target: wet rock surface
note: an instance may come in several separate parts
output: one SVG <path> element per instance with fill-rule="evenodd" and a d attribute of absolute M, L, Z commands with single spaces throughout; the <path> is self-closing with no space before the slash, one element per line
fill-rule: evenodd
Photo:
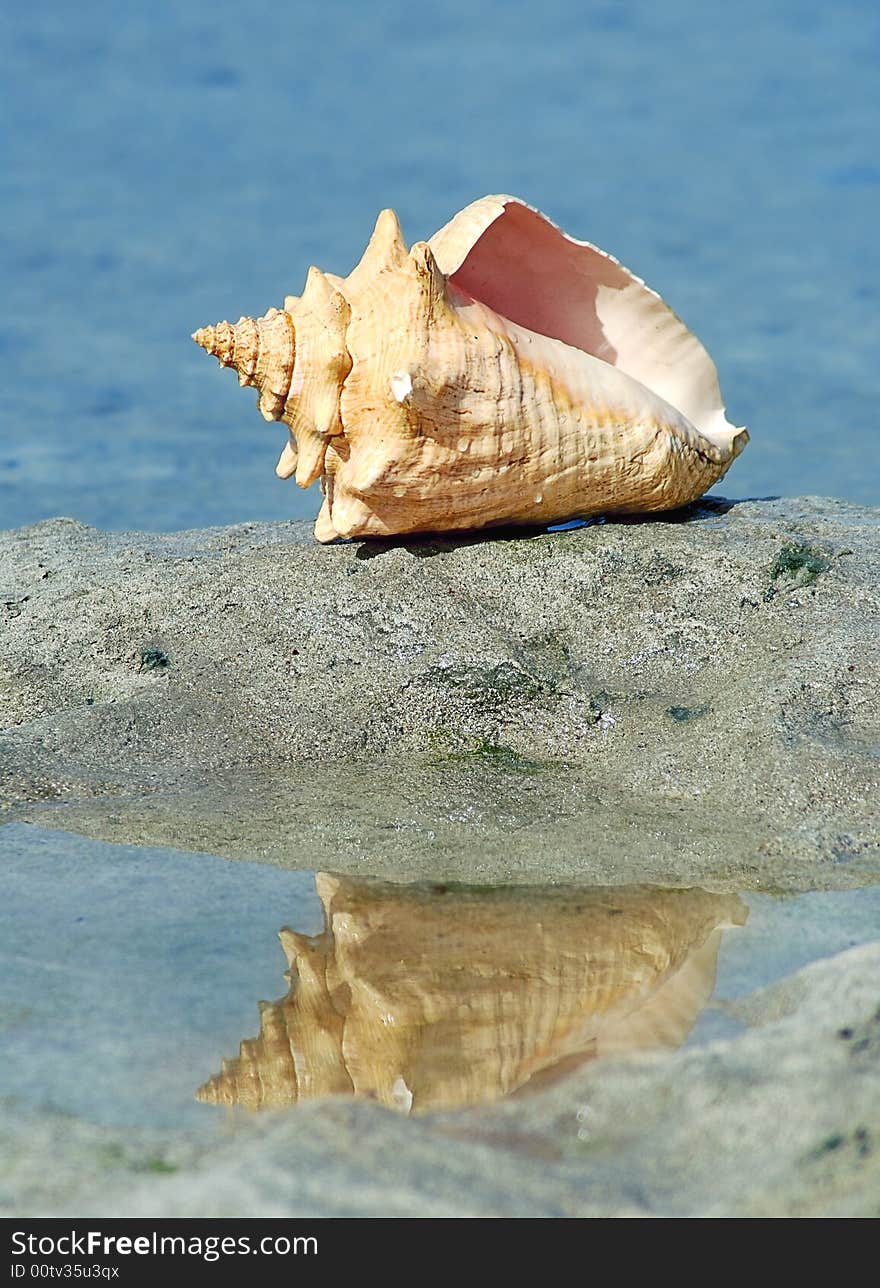
<path fill-rule="evenodd" d="M 711 498 L 679 514 L 648 522 L 594 524 L 567 531 L 318 547 L 304 524 L 278 524 L 165 535 L 103 533 L 64 519 L 0 535 L 4 623 L 0 669 L 2 794 L 9 814 L 114 840 L 144 840 L 303 867 L 329 866 L 411 879 L 426 871 L 462 879 L 519 880 L 549 875 L 814 888 L 855 885 L 880 871 L 876 809 L 880 776 L 878 512 L 827 499 L 726 502 Z"/>

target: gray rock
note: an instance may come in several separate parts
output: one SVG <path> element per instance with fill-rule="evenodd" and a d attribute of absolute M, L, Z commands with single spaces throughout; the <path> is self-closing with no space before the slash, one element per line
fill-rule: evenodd
<path fill-rule="evenodd" d="M 174 535 L 103 533 L 63 519 L 0 535 L 4 623 L 0 659 L 0 786 L 8 815 L 115 841 L 138 840 L 306 868 L 486 881 L 569 879 L 791 890 L 854 887 L 880 874 L 876 801 L 880 777 L 878 513 L 831 499 L 725 502 L 710 498 L 686 511 L 649 522 L 606 522 L 564 531 L 317 546 L 303 524 L 254 525 Z"/>

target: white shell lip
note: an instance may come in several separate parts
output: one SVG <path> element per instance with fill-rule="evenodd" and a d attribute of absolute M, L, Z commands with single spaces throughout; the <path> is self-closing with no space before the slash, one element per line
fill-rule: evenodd
<path fill-rule="evenodd" d="M 412 392 L 413 388 L 412 378 L 409 372 L 405 371 L 399 371 L 391 375 L 389 382 L 392 394 L 395 400 L 399 403 L 403 403 Z"/>
<path fill-rule="evenodd" d="M 732 425 L 726 418 L 715 365 L 701 343 L 654 290 L 607 252 L 589 242 L 574 239 L 539 210 L 516 197 L 503 194 L 486 196 L 465 207 L 428 241 L 439 266 L 454 287 L 529 330 L 558 339 L 597 358 L 633 378 L 678 410 L 703 437 L 726 454 L 738 455 L 748 440 L 748 430 Z"/>

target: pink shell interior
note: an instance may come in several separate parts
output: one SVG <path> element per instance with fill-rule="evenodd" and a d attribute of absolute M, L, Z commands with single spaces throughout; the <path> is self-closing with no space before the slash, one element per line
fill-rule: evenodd
<path fill-rule="evenodd" d="M 597 287 L 601 284 L 620 290 L 631 284 L 632 278 L 619 264 L 591 246 L 572 241 L 542 216 L 525 205 L 511 203 L 478 239 L 459 268 L 451 275 L 451 282 L 471 296 L 523 327 L 572 345 L 614 365 L 618 354 L 608 339 L 596 311 Z"/>
<path fill-rule="evenodd" d="M 589 353 L 637 380 L 680 411 L 700 433 L 721 448 L 728 449 L 739 432 L 726 419 L 715 367 L 703 345 L 653 290 L 610 255 L 591 244 L 572 239 L 539 212 L 513 197 L 484 198 L 465 209 L 431 240 L 452 286 L 521 326 Z"/>

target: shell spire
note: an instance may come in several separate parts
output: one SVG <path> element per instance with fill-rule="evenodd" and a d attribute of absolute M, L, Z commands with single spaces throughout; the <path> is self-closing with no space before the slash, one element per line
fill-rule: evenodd
<path fill-rule="evenodd" d="M 259 319 L 242 317 L 235 325 L 225 321 L 196 331 L 191 338 L 222 364 L 238 371 L 239 383 L 259 389 L 258 408 L 266 421 L 283 421 L 291 429 L 291 439 L 282 451 L 275 472 L 283 479 L 295 473 L 297 483 L 305 488 L 322 476 L 328 438 L 343 433 L 339 411 L 340 388 L 352 364 L 344 340 L 350 307 L 328 277 L 312 267 L 302 297 L 287 297 L 284 310 L 271 308 Z M 301 348 L 309 358 L 298 367 L 297 354 Z"/>
<path fill-rule="evenodd" d="M 295 364 L 296 349 L 295 328 L 290 313 L 271 308 L 262 318 L 241 317 L 235 325 L 226 321 L 197 330 L 191 338 L 224 366 L 237 370 L 240 386 L 255 386 L 260 392 L 258 407 L 266 420 L 282 419 L 289 392 Z"/>

